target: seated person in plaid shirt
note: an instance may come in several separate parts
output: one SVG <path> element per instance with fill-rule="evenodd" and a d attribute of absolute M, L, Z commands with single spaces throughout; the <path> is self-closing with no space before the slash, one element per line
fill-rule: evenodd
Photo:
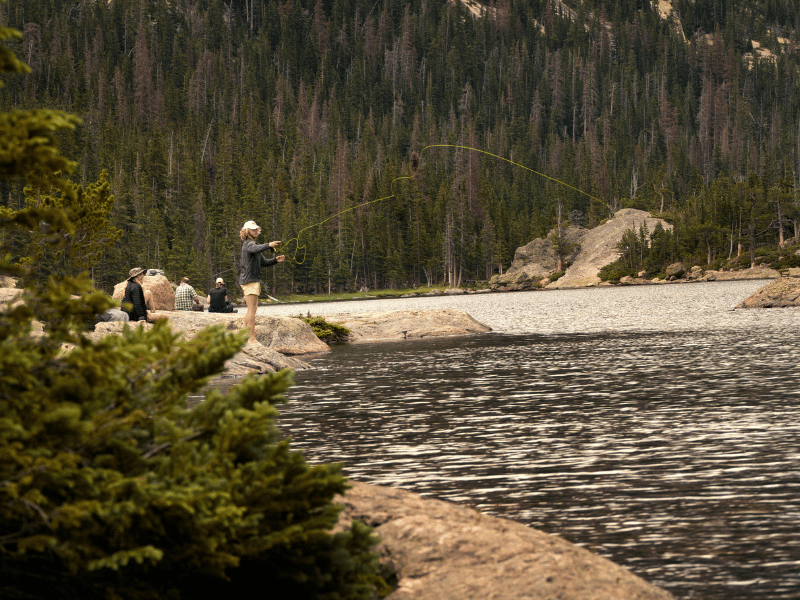
<path fill-rule="evenodd" d="M 181 279 L 181 284 L 175 289 L 175 310 L 181 310 L 192 311 L 193 299 L 198 295 L 192 286 L 189 285 L 189 280 L 186 276 Z"/>

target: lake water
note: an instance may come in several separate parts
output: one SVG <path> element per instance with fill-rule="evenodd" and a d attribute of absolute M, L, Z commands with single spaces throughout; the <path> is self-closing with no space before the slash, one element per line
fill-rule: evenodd
<path fill-rule="evenodd" d="M 740 281 L 551 291 L 261 307 L 259 313 L 295 315 L 431 308 L 460 308 L 494 329 L 492 333 L 465 337 L 352 344 L 311 359 L 314 369 L 298 373 L 277 425 L 312 462 L 342 462 L 349 478 L 403 488 L 431 497 L 457 502 L 553 533 L 611 559 L 683 599 L 800 599 L 800 309 L 734 310 L 735 306 L 766 281 Z"/>

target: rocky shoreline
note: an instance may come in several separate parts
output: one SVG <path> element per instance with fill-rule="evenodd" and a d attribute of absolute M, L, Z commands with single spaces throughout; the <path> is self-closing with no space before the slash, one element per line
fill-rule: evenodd
<path fill-rule="evenodd" d="M 491 292 L 499 292 L 564 289 L 568 288 L 595 287 L 611 287 L 637 285 L 658 285 L 682 283 L 743 280 L 766 279 L 777 279 L 783 276 L 780 272 L 769 267 L 761 266 L 737 270 L 706 270 L 699 266 L 694 266 L 689 269 L 685 268 L 682 263 L 675 263 L 667 269 L 666 278 L 647 278 L 643 275 L 622 277 L 619 282 L 601 281 L 598 276 L 588 277 L 582 280 L 582 285 L 559 285 L 560 279 L 552 282 L 537 276 L 528 276 L 525 271 L 519 271 L 502 277 L 496 276 L 492 279 Z M 800 269 L 789 269 L 786 274 L 791 277 L 793 272 Z"/>
<path fill-rule="evenodd" d="M 799 269 L 784 269 L 780 272 L 765 265 L 756 265 L 747 269 L 732 270 L 723 268 L 717 270 L 707 269 L 697 265 L 688 267 L 679 262 L 668 266 L 664 277 L 646 278 L 645 272 L 621 278 L 619 282 L 602 281 L 599 276 L 602 268 L 614 262 L 620 258 L 619 243 L 626 231 L 638 231 L 642 228 L 651 232 L 658 226 L 670 231 L 673 227 L 662 219 L 653 217 L 649 212 L 633 209 L 623 209 L 616 212 L 611 219 L 590 230 L 572 226 L 566 228 L 562 233 L 570 250 L 561 259 L 566 266 L 565 271 L 558 271 L 559 265 L 551 239 L 555 231 L 546 237 L 534 240 L 516 250 L 513 261 L 506 273 L 493 276 L 489 283 L 491 291 L 509 291 L 574 288 L 602 286 L 660 284 L 675 282 L 724 281 L 747 279 L 772 279 L 791 274 Z"/>
<path fill-rule="evenodd" d="M 312 366 L 298 357 L 331 351 L 330 347 L 316 336 L 311 327 L 299 318 L 256 315 L 256 336 L 260 344 L 247 345 L 227 363 L 223 376 L 232 377 L 255 373 L 270 373 L 286 368 L 303 370 Z M 488 332 L 490 328 L 474 319 L 465 311 L 450 309 L 352 313 L 326 316 L 326 320 L 350 329 L 350 342 L 415 339 L 430 337 L 470 335 Z M 737 308 L 759 307 L 764 308 L 800 306 L 800 268 L 789 269 L 786 276 L 765 266 L 737 271 L 706 271 L 697 266 L 687 271 L 677 264 L 666 280 L 649 280 L 642 278 L 623 278 L 618 285 L 644 285 L 749 279 L 772 279 L 772 282 L 741 303 Z M 244 330 L 243 313 L 215 313 L 159 309 L 157 315 L 168 320 L 172 329 L 184 339 L 192 339 L 207 326 L 218 325 L 231 334 Z M 89 336 L 95 339 L 121 332 L 126 324 L 119 322 L 100 322 Z M 11 281 L 0 287 L 0 307 L 13 306 L 22 290 L 11 286 L 15 282 Z M 494 293 L 533 289 L 533 280 L 528 280 L 480 291 Z M 158 284 L 154 288 L 170 288 L 167 279 L 160 275 L 149 278 Z M 469 293 L 466 289 L 442 291 L 446 295 Z M 149 323 L 138 323 L 133 325 L 148 328 L 153 326 Z M 42 331 L 41 324 L 33 330 Z"/>

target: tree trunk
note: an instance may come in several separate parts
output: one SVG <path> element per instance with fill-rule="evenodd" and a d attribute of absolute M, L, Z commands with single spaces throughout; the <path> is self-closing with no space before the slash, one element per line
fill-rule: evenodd
<path fill-rule="evenodd" d="M 732 226 L 731 228 L 730 241 L 729 249 L 729 253 L 728 260 L 732 259 L 733 254 L 734 238 L 734 230 Z"/>

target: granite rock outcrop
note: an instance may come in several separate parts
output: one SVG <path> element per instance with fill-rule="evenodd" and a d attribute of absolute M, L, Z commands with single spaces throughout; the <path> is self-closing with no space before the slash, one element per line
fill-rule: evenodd
<path fill-rule="evenodd" d="M 266 373 L 288 368 L 298 370 L 312 367 L 296 356 L 328 352 L 331 348 L 318 338 L 311 327 L 299 318 L 257 315 L 255 333 L 260 344 L 247 345 L 226 364 L 225 376 L 238 376 L 250 373 Z M 351 330 L 351 341 L 360 341 L 419 338 L 437 336 L 466 335 L 487 332 L 490 328 L 478 322 L 464 311 L 445 309 L 441 310 L 395 311 L 329 316 L 328 321 L 342 324 Z M 231 334 L 244 330 L 244 313 L 216 313 L 188 311 L 158 310 L 155 317 L 168 320 L 173 331 L 183 339 L 192 339 L 206 327 L 218 325 Z M 96 341 L 107 335 L 119 335 L 126 326 L 152 328 L 153 324 L 144 322 L 132 323 L 114 321 L 97 323 L 93 332 L 87 335 Z M 12 307 L 21 301 L 22 289 L 8 287 L 0 289 L 0 308 Z M 34 332 L 42 332 L 42 323 L 34 322 Z M 157 274 L 146 278 L 161 278 L 169 285 L 164 275 Z"/>
<path fill-rule="evenodd" d="M 610 220 L 588 231 L 581 241 L 581 247 L 572 265 L 568 268 L 563 276 L 546 287 L 550 289 L 571 288 L 597 285 L 601 282 L 599 274 L 601 268 L 617 260 L 621 256 L 617 246 L 626 231 L 631 230 L 638 232 L 641 226 L 645 225 L 649 232 L 653 232 L 659 223 L 665 230 L 671 230 L 672 226 L 662 219 L 654 218 L 649 212 L 640 210 L 627 208 L 617 211 Z"/>
<path fill-rule="evenodd" d="M 655 218 L 648 212 L 635 209 L 623 209 L 616 212 L 613 218 L 593 229 L 571 227 L 566 230 L 567 241 L 575 247 L 565 259 L 569 266 L 561 277 L 550 283 L 549 278 L 556 270 L 555 252 L 549 239 L 537 239 L 517 250 L 514 261 L 506 274 L 494 276 L 489 283 L 493 290 L 509 290 L 532 289 L 543 287 L 550 289 L 594 286 L 601 283 L 599 273 L 601 268 L 617 260 L 620 255 L 617 246 L 625 232 L 629 230 L 637 231 L 644 224 L 651 233 L 659 223 L 664 229 L 671 230 L 672 226 L 662 219 Z"/>
<path fill-rule="evenodd" d="M 256 315 L 256 337 L 260 343 L 246 346 L 226 364 L 225 376 L 242 375 L 250 372 L 265 373 L 289 367 L 296 370 L 310 368 L 310 364 L 296 357 L 303 355 L 311 355 L 330 351 L 330 347 L 319 339 L 308 324 L 298 318 Z M 463 335 L 487 332 L 490 328 L 478 322 L 465 312 L 459 310 L 445 309 L 440 310 L 397 311 L 327 316 L 327 321 L 344 325 L 351 331 L 350 341 L 356 342 L 363 341 L 418 338 L 436 336 Z M 230 314 L 187 311 L 165 311 L 156 314 L 166 317 L 172 329 L 184 339 L 192 339 L 207 326 L 220 325 L 228 333 L 243 331 L 243 313 Z M 125 324 L 118 322 L 98 323 L 92 336 L 96 339 L 108 334 L 121 332 Z M 151 323 L 137 323 L 128 325 L 150 328 Z"/>
<path fill-rule="evenodd" d="M 781 277 L 773 280 L 758 290 L 743 301 L 737 308 L 775 308 L 796 307 L 800 306 L 800 276 L 795 277 Z"/>
<path fill-rule="evenodd" d="M 562 276 L 551 282 L 550 277 L 556 273 L 555 253 L 549 238 L 539 238 L 517 249 L 513 263 L 505 274 L 492 276 L 489 287 L 494 291 L 509 291 L 539 289 L 552 289 L 612 285 L 608 282 L 601 282 L 599 275 L 601 268 L 616 261 L 620 255 L 617 246 L 625 232 L 629 230 L 638 231 L 643 224 L 651 234 L 659 223 L 665 230 L 671 230 L 672 226 L 664 220 L 653 217 L 649 212 L 633 209 L 623 209 L 616 212 L 613 218 L 591 230 L 569 226 L 565 235 L 569 244 L 575 246 L 565 260 L 570 265 Z M 667 266 L 665 279 L 645 279 L 645 273 L 639 273 L 637 277 L 627 276 L 620 280 L 620 285 L 633 285 L 651 283 L 704 281 L 720 281 L 754 279 L 772 279 L 781 277 L 781 272 L 764 265 L 757 265 L 746 269 L 732 270 L 728 269 L 708 270 L 696 265 L 687 269 L 681 262 Z"/>
<path fill-rule="evenodd" d="M 339 528 L 346 528 L 353 519 L 372 525 L 381 540 L 379 547 L 385 571 L 397 575 L 397 587 L 386 600 L 454 600 L 491 598 L 497 600 L 671 600 L 672 595 L 640 578 L 621 566 L 557 537 L 509 520 L 489 516 L 460 505 L 422 497 L 404 490 L 374 486 L 351 481 L 352 489 L 336 501 L 344 507 L 339 519 Z"/>
<path fill-rule="evenodd" d="M 301 355 L 330 351 L 329 346 L 320 340 L 309 325 L 300 319 L 292 317 L 277 317 L 265 315 L 256 315 L 256 338 L 264 347 L 286 355 Z M 244 313 L 218 313 L 187 311 L 173 311 L 166 314 L 172 329 L 188 338 L 193 337 L 203 329 L 212 325 L 222 325 L 226 332 L 235 333 L 244 330 Z"/>
<path fill-rule="evenodd" d="M 325 316 L 327 321 L 341 325 L 351 330 L 350 341 L 358 342 L 384 340 L 463 335 L 488 332 L 491 328 L 478 322 L 464 311 L 452 309 L 441 309 L 437 310 L 414 310 L 335 315 Z"/>
<path fill-rule="evenodd" d="M 521 247 L 517 248 L 512 264 L 504 276 L 499 277 L 519 280 L 522 274 L 529 280 L 538 279 L 547 279 L 552 274 L 556 272 L 558 267 L 556 253 L 551 238 L 554 231 L 545 238 L 538 238 Z M 572 248 L 563 259 L 566 264 L 574 263 L 580 251 L 580 243 L 589 231 L 581 227 L 569 226 L 563 233 L 563 237 L 567 246 Z"/>
<path fill-rule="evenodd" d="M 330 351 L 329 347 L 316 336 L 310 326 L 300 319 L 288 317 L 275 317 L 256 315 L 256 336 L 260 343 L 247 345 L 226 363 L 225 376 L 237 376 L 252 373 L 269 373 L 285 368 L 297 370 L 310 368 L 309 364 L 295 356 Z M 219 325 L 228 333 L 236 333 L 244 330 L 243 315 L 238 314 L 214 313 L 187 311 L 169 311 L 157 314 L 166 317 L 173 331 L 183 339 L 193 339 L 200 331 L 210 326 Z M 98 323 L 90 337 L 98 339 L 106 335 L 120 333 L 126 324 L 121 322 Z M 154 327 L 149 323 L 138 322 L 127 325 L 149 328 Z"/>

